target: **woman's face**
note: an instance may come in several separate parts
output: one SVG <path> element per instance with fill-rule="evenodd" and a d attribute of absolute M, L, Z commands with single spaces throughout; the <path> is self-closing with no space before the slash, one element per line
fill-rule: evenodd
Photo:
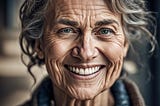
<path fill-rule="evenodd" d="M 115 81 L 119 76 L 123 62 L 123 59 L 127 51 L 127 47 L 125 41 L 125 37 L 122 29 L 121 16 L 110 11 L 106 4 L 103 0 L 94 0 L 90 1 L 84 0 L 57 0 L 52 8 L 53 11 L 51 11 L 47 18 L 47 20 L 50 25 L 46 26 L 45 34 L 43 38 L 43 51 L 45 58 L 45 63 L 49 74 L 54 84 L 64 92 L 73 97 L 79 99 L 90 99 L 104 90 L 109 88 Z"/>

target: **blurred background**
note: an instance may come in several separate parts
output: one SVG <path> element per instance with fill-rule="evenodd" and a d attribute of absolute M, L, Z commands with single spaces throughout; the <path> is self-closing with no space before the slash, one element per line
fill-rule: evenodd
<path fill-rule="evenodd" d="M 0 0 L 0 106 L 18 106 L 26 100 L 29 99 L 31 90 L 35 87 L 32 87 L 33 81 L 32 77 L 30 75 L 27 71 L 26 67 L 22 63 L 20 58 L 21 52 L 19 45 L 19 38 L 20 30 L 19 11 L 20 5 L 22 4 L 24 0 Z M 34 70 L 34 73 L 37 79 L 37 84 L 45 74 L 45 72 L 43 73 L 44 68 L 38 69 L 36 67 L 32 70 Z"/>
<path fill-rule="evenodd" d="M 24 0 L 0 0 L 0 106 L 18 106 L 26 100 L 30 98 L 30 93 L 32 89 L 33 80 L 32 78 L 27 71 L 26 67 L 22 64 L 20 57 L 21 52 L 20 50 L 18 38 L 20 33 L 20 32 L 19 9 Z M 139 70 L 134 62 L 130 61 L 127 61 L 125 65 L 124 63 L 124 68 L 129 69 L 129 73 L 133 74 L 128 76 L 133 79 L 138 85 L 139 86 L 145 100 L 147 106 L 160 106 L 160 100 L 158 100 L 160 97 L 160 56 L 158 50 L 156 50 L 153 55 L 149 56 L 147 55 L 143 55 L 144 59 L 145 62 L 143 63 L 144 67 L 141 67 L 140 72 Z M 160 1 L 158 0 L 148 0 L 149 7 L 148 8 L 156 12 L 157 22 L 158 22 L 157 33 L 157 39 L 159 43 L 160 41 L 160 33 L 159 29 L 160 21 Z M 34 73 L 37 79 L 37 83 L 46 75 L 45 68 L 40 69 L 36 67 L 34 67 Z M 147 46 L 143 48 L 140 48 L 145 51 Z"/>

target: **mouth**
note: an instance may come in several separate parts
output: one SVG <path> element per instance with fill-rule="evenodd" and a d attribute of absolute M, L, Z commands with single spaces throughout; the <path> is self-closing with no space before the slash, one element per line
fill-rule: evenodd
<path fill-rule="evenodd" d="M 65 68 L 72 73 L 73 73 L 80 76 L 89 76 L 99 72 L 101 69 L 105 67 L 105 65 L 93 65 L 89 66 L 77 65 L 76 66 L 70 65 L 65 65 Z"/>

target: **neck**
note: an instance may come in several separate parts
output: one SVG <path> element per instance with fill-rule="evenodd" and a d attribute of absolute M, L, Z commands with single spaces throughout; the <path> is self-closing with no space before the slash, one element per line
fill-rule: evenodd
<path fill-rule="evenodd" d="M 53 93 L 54 91 L 54 99 L 57 106 L 113 106 L 114 104 L 114 100 L 112 95 L 110 91 L 108 90 L 106 90 L 102 92 L 92 99 L 88 100 L 79 100 L 75 98 L 73 98 L 68 95 L 55 86 L 52 88 L 54 88 Z"/>

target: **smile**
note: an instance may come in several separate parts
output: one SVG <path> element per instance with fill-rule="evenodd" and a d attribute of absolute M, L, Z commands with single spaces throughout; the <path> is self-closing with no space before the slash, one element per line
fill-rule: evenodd
<path fill-rule="evenodd" d="M 78 75 L 82 76 L 86 76 L 91 75 L 98 72 L 103 66 L 98 65 L 100 66 L 90 66 L 86 67 L 80 66 L 74 66 L 66 65 L 65 67 L 71 72 Z"/>

